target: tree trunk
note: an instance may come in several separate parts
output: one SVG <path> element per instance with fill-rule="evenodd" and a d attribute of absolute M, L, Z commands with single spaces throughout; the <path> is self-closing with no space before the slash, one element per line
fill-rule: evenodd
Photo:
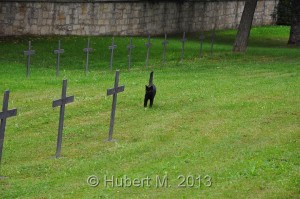
<path fill-rule="evenodd" d="M 300 46 L 300 1 L 298 0 L 293 0 L 292 6 L 293 8 L 293 16 L 290 31 L 290 36 L 288 42 L 289 45 L 292 45 L 297 44 L 297 46 Z"/>
<path fill-rule="evenodd" d="M 257 3 L 258 0 L 247 0 L 245 4 L 243 12 L 238 29 L 238 30 L 233 47 L 233 52 L 244 52 L 246 51 L 249 37 L 253 19 L 254 14 Z"/>

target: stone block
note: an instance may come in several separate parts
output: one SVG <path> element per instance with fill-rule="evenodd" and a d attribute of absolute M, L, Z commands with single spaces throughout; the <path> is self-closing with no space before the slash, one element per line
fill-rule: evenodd
<path fill-rule="evenodd" d="M 130 23 L 134 24 L 138 24 L 139 22 L 139 18 L 134 18 L 130 20 Z M 150 19 L 149 18 L 149 20 L 150 20 Z"/>
<path fill-rule="evenodd" d="M 73 25 L 72 28 L 73 30 L 77 30 L 80 29 L 80 25 L 76 24 L 78 25 Z"/>
<path fill-rule="evenodd" d="M 106 33 L 106 29 L 105 26 L 100 26 L 99 33 L 102 34 Z"/>
<path fill-rule="evenodd" d="M 38 26 L 36 25 L 31 25 L 30 28 L 30 32 L 34 33 L 32 34 L 37 34 L 38 32 Z"/>
<path fill-rule="evenodd" d="M 52 19 L 48 19 L 47 18 L 46 23 L 48 26 L 52 25 Z"/>
<path fill-rule="evenodd" d="M 66 18 L 66 24 L 70 24 L 70 15 L 67 15 Z"/>
<path fill-rule="evenodd" d="M 48 17 L 48 13 L 45 11 L 42 12 L 42 17 L 43 19 L 47 19 Z"/>
<path fill-rule="evenodd" d="M 122 30 L 122 26 L 117 26 L 117 32 L 121 32 Z"/>
<path fill-rule="evenodd" d="M 49 27 L 47 26 L 42 26 L 40 30 L 40 34 L 45 35 L 49 34 Z"/>
<path fill-rule="evenodd" d="M 121 27 L 122 31 L 126 31 L 128 28 L 128 26 L 126 25 L 122 25 L 122 29 Z"/>
<path fill-rule="evenodd" d="M 126 4 L 121 3 L 117 3 L 115 8 L 119 10 L 124 10 L 126 6 L 124 5 Z"/>

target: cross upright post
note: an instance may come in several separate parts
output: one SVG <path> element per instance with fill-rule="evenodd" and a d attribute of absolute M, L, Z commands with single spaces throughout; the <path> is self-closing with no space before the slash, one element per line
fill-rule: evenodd
<path fill-rule="evenodd" d="M 202 54 L 203 49 L 202 51 L 203 47 L 203 42 L 205 38 L 204 34 L 202 31 L 200 38 L 200 49 L 199 60 L 201 58 L 203 53 Z"/>
<path fill-rule="evenodd" d="M 130 42 L 128 46 L 127 44 L 128 54 L 128 67 L 129 71 L 131 67 L 131 57 L 132 49 L 136 47 L 132 44 L 132 37 L 130 37 Z"/>
<path fill-rule="evenodd" d="M 107 96 L 112 95 L 113 95 L 112 109 L 111 114 L 110 124 L 109 135 L 108 141 L 114 141 L 112 140 L 113 130 L 114 126 L 115 114 L 117 99 L 117 95 L 119 92 L 123 92 L 125 87 L 124 85 L 120 86 L 118 86 L 119 82 L 119 70 L 117 70 L 115 74 L 115 79 L 114 88 L 108 89 L 107 90 Z"/>
<path fill-rule="evenodd" d="M 165 65 L 166 59 L 166 48 L 168 44 L 167 38 L 167 34 L 165 32 L 165 37 L 163 43 L 162 41 L 163 49 L 163 61 Z"/>
<path fill-rule="evenodd" d="M 72 96 L 66 97 L 67 85 L 67 79 L 63 80 L 62 92 L 61 99 L 55 100 L 53 101 L 52 106 L 53 108 L 59 106 L 60 106 L 60 115 L 58 128 L 57 145 L 56 149 L 56 153 L 55 157 L 58 158 L 60 157 L 61 152 L 62 136 L 64 121 L 64 119 L 65 105 L 74 101 L 74 96 Z"/>
<path fill-rule="evenodd" d="M 88 38 L 87 43 L 87 47 L 82 50 L 86 53 L 86 58 L 85 71 L 86 75 L 88 73 L 88 69 L 89 59 L 89 52 L 92 52 L 93 50 L 94 49 L 90 48 L 90 38 Z"/>
<path fill-rule="evenodd" d="M 182 46 L 182 50 L 181 57 L 181 61 L 183 61 L 184 57 L 184 45 L 187 39 L 186 38 L 186 34 L 184 31 L 183 36 L 182 40 L 181 38 Z"/>
<path fill-rule="evenodd" d="M 148 68 L 148 63 L 150 52 L 150 48 L 152 45 L 152 43 L 150 41 L 150 35 L 148 35 L 148 43 L 145 44 L 146 48 L 147 46 L 147 51 L 146 64 L 146 68 Z"/>
<path fill-rule="evenodd" d="M 115 45 L 114 40 L 114 36 L 112 39 L 112 44 L 113 45 L 109 46 L 109 50 L 111 51 L 110 64 L 110 68 L 112 72 L 113 61 L 114 49 L 118 48 L 117 47 L 117 45 Z"/>
<path fill-rule="evenodd" d="M 30 74 L 30 59 L 31 55 L 34 55 L 35 54 L 35 50 L 32 50 L 31 47 L 31 41 L 29 41 L 28 48 L 28 50 L 26 51 L 24 51 L 24 55 L 28 56 L 27 57 L 27 61 L 26 68 L 27 68 L 26 77 L 29 78 Z"/>
<path fill-rule="evenodd" d="M 214 11 L 213 17 L 213 21 L 214 21 L 212 25 L 213 26 L 211 36 L 211 51 L 210 53 L 212 57 L 213 55 L 213 50 L 215 41 L 216 33 L 216 29 L 218 22 L 218 9 L 217 11 L 218 7 L 216 5 L 214 9 L 213 13 Z"/>
<path fill-rule="evenodd" d="M 16 116 L 17 112 L 17 109 L 8 110 L 9 92 L 8 90 L 4 92 L 3 104 L 2 108 L 2 112 L 0 112 L 1 125 L 0 126 L 0 169 L 1 167 L 2 154 L 3 148 L 5 134 L 6 120 L 9 117 Z"/>
<path fill-rule="evenodd" d="M 211 35 L 211 53 L 210 51 L 211 57 L 213 55 L 213 51 L 215 36 L 215 28 L 214 28 Z"/>
<path fill-rule="evenodd" d="M 60 64 L 60 54 L 63 54 L 64 53 L 64 49 L 61 49 L 61 42 L 59 39 L 58 44 L 58 49 L 56 50 L 54 50 L 54 54 L 58 55 L 57 56 L 57 62 L 56 75 L 59 76 Z"/>

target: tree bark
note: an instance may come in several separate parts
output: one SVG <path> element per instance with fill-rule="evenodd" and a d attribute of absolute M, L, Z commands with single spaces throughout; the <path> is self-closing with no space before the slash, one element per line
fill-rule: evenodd
<path fill-rule="evenodd" d="M 293 16 L 290 31 L 290 36 L 288 42 L 289 45 L 292 45 L 297 44 L 295 45 L 300 46 L 300 1 L 298 0 L 293 0 L 292 4 L 293 12 Z"/>
<path fill-rule="evenodd" d="M 257 3 L 258 0 L 247 0 L 245 4 L 243 12 L 238 29 L 238 30 L 233 47 L 233 52 L 245 52 L 247 48 L 250 32 L 252 25 L 253 18 Z"/>

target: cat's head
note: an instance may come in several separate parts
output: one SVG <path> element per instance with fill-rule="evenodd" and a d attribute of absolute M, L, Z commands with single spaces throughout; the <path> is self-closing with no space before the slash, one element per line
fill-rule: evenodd
<path fill-rule="evenodd" d="M 146 85 L 145 84 L 146 92 L 146 93 L 150 93 L 153 92 L 153 85 L 148 85 L 150 86 Z"/>

